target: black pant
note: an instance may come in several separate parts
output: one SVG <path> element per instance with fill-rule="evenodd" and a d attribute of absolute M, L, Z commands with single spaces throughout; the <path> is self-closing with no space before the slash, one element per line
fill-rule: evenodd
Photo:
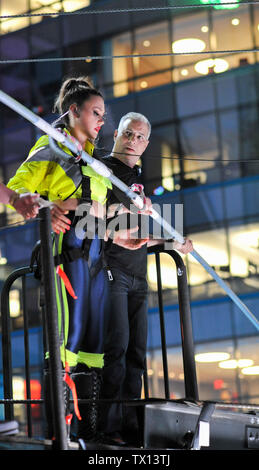
<path fill-rule="evenodd" d="M 114 280 L 110 284 L 109 294 L 110 310 L 110 315 L 106 327 L 106 331 L 104 345 L 104 366 L 103 371 L 102 398 L 117 399 L 125 399 L 127 400 L 141 397 L 142 377 L 145 365 L 147 334 L 147 283 L 146 279 L 127 274 L 117 268 L 113 268 L 112 272 Z M 135 428 L 137 425 L 135 417 L 136 411 L 132 406 L 124 407 L 120 404 L 103 405 L 101 415 L 101 423 L 100 430 L 106 433 L 122 432 L 126 428 Z M 127 413 L 123 412 L 127 409 Z"/>

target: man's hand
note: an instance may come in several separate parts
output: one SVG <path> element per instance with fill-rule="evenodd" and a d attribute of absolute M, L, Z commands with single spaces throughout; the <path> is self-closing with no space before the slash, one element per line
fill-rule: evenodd
<path fill-rule="evenodd" d="M 184 245 L 176 241 L 173 242 L 173 249 L 175 249 L 180 252 L 184 254 L 186 254 L 194 250 L 193 245 L 193 244 L 191 240 L 187 238 L 186 237 Z"/>
<path fill-rule="evenodd" d="M 16 196 L 12 203 L 12 205 L 18 213 L 22 215 L 25 219 L 34 218 L 38 214 L 39 208 L 37 202 L 39 198 L 39 194 L 34 194 L 26 193 L 24 194 L 20 194 Z"/>
<path fill-rule="evenodd" d="M 113 243 L 124 248 L 131 250 L 135 250 L 140 248 L 147 243 L 148 239 L 148 238 L 143 239 L 135 238 L 131 235 L 138 230 L 138 226 L 133 228 L 127 229 L 121 229 L 116 232 L 117 231 L 114 232 L 113 237 Z M 104 240 L 107 241 L 111 232 L 108 228 L 105 235 Z"/>
<path fill-rule="evenodd" d="M 146 215 L 151 215 L 152 213 L 152 203 L 150 198 L 146 197 L 145 196 L 144 204 L 145 202 L 144 209 L 138 212 L 141 214 Z"/>
<path fill-rule="evenodd" d="M 130 206 L 132 210 L 127 209 L 122 203 L 114 203 L 108 207 L 107 218 L 115 217 L 114 216 L 116 212 L 116 215 L 120 215 L 124 213 L 132 213 L 132 214 L 136 213 L 137 208 L 136 207 L 132 202 L 131 206 Z M 144 209 L 142 210 L 138 210 L 138 213 L 144 215 L 151 215 L 152 213 L 152 203 L 150 198 L 146 197 L 145 198 Z"/>

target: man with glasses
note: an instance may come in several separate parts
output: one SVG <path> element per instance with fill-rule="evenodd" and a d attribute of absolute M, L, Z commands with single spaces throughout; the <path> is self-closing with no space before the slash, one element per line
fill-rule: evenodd
<path fill-rule="evenodd" d="M 130 250 L 116 245 L 109 240 L 105 245 L 104 255 L 107 268 L 110 275 L 109 290 L 110 314 L 105 334 L 103 380 L 101 397 L 105 399 L 118 400 L 129 400 L 141 397 L 142 379 L 145 364 L 147 337 L 147 295 L 148 291 L 146 278 L 147 266 L 147 243 L 135 250 Z M 151 200 L 145 197 L 140 179 L 141 169 L 136 164 L 148 146 L 151 127 L 146 117 L 138 113 L 129 113 L 121 118 L 118 128 L 114 134 L 114 144 L 111 155 L 103 160 L 116 176 L 133 189 L 143 195 L 146 208 L 143 215 L 139 216 L 138 226 L 140 230 L 142 225 L 149 227 L 145 220 L 150 212 Z M 123 444 L 125 440 L 130 444 L 136 445 L 140 444 L 139 426 L 135 407 L 129 406 L 123 406 L 115 402 L 102 405 L 100 416 L 100 431 L 104 433 L 107 443 L 114 443 Z M 108 216 L 131 217 L 127 198 L 123 199 L 123 194 L 118 195 L 118 191 L 114 187 L 109 204 Z M 173 247 L 186 254 L 193 249 L 191 241 L 187 239 L 184 245 L 174 241 Z M 142 237 L 148 242 L 148 230 L 144 236 L 142 231 Z"/>

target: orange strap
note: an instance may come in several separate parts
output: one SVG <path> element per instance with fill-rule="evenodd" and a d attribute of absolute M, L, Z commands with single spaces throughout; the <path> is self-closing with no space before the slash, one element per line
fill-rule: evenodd
<path fill-rule="evenodd" d="M 75 299 L 77 299 L 77 296 L 76 296 L 72 286 L 67 276 L 60 266 L 57 266 L 56 271 L 56 273 L 60 276 L 64 283 L 67 290 L 71 296 Z"/>
<path fill-rule="evenodd" d="M 80 420 L 82 419 L 80 413 L 78 406 L 78 401 L 75 383 L 74 382 L 69 374 L 69 366 L 67 362 L 65 364 L 65 370 L 64 381 L 68 386 L 71 389 L 74 403 L 74 407 L 75 413 L 78 419 Z M 66 423 L 69 424 L 70 424 L 72 419 L 72 415 L 68 415 L 66 418 Z"/>

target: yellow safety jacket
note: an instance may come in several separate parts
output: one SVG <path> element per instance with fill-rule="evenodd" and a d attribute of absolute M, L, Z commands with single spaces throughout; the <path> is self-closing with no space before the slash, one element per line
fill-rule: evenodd
<path fill-rule="evenodd" d="M 82 173 L 90 178 L 90 183 L 91 199 L 104 204 L 106 200 L 107 193 L 107 189 L 113 187 L 109 179 L 97 174 L 90 166 L 86 165 L 71 164 L 71 162 L 65 162 L 52 152 L 49 146 L 49 139 L 47 135 L 42 135 L 30 151 L 28 157 L 24 163 L 19 167 L 15 175 L 9 181 L 7 185 L 10 189 L 14 190 L 20 193 L 24 193 L 28 192 L 32 193 L 36 192 L 51 201 L 60 199 L 64 200 L 70 197 L 80 199 L 82 196 Z M 87 140 L 84 150 L 89 154 L 93 155 L 94 146 Z M 60 144 L 58 144 L 68 155 L 72 155 L 68 148 Z"/>

